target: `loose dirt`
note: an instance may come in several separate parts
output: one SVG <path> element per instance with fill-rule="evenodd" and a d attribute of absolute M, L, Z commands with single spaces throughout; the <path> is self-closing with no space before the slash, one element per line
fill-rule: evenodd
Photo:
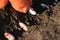
<path fill-rule="evenodd" d="M 51 11 L 46 10 L 48 9 L 42 10 L 40 12 L 36 13 L 38 14 L 34 16 L 28 13 L 26 14 L 22 14 L 18 12 L 16 12 L 11 6 L 9 2 L 8 5 L 4 8 L 0 10 L 0 40 L 7 40 L 4 36 L 3 34 L 6 32 L 8 32 L 12 34 L 12 36 L 13 34 L 16 39 L 17 40 L 60 40 L 60 2 L 58 2 L 58 3 L 53 6 L 54 5 L 51 5 L 50 10 Z M 24 23 L 28 26 L 28 31 L 26 32 L 20 28 L 19 24 L 18 26 L 19 21 L 23 22 Z M 36 11 L 40 11 L 37 9 L 35 7 Z M 34 8 L 33 5 L 32 7 Z"/>

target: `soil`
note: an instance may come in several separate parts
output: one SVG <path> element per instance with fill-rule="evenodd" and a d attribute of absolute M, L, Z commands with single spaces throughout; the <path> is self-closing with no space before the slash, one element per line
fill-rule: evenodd
<path fill-rule="evenodd" d="M 43 0 L 43 1 L 39 1 L 39 0 L 38 1 L 36 0 L 33 1 L 33 5 L 32 6 L 37 11 L 37 14 L 33 16 L 33 15 L 30 14 L 28 11 L 26 14 L 23 14 L 16 11 L 16 10 L 13 9 L 11 6 L 11 4 L 9 2 L 7 6 L 0 10 L 0 40 L 7 40 L 4 36 L 3 34 L 6 32 L 11 33 L 12 35 L 14 35 L 15 38 L 16 38 L 16 40 L 60 40 L 60 1 L 58 3 L 56 3 L 54 1 L 51 0 L 51 1 L 50 0 L 47 1 L 47 0 L 46 1 Z M 23 29 L 20 28 L 20 26 L 19 26 L 19 22 L 22 22 L 25 23 L 28 26 L 28 31 L 24 31 Z M 47 8 L 43 8 L 43 7 L 39 6 L 39 3 L 44 3 L 50 6 L 50 7 L 48 10 Z M 48 2 L 49 1 L 49 2 Z"/>

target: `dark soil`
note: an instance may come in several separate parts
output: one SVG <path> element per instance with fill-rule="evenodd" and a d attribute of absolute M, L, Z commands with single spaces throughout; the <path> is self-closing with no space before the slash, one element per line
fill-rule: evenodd
<path fill-rule="evenodd" d="M 38 12 L 37 15 L 34 16 L 30 14 L 27 12 L 26 14 L 22 14 L 16 11 L 11 7 L 10 3 L 8 3 L 8 5 L 4 8 L 0 10 L 0 40 L 7 40 L 4 36 L 3 34 L 6 32 L 8 32 L 12 34 L 12 36 L 13 34 L 16 39 L 17 40 L 60 40 L 60 2 L 59 2 L 56 4 L 54 4 L 54 1 L 50 0 L 52 1 L 48 0 L 44 1 L 45 0 L 39 1 L 40 0 L 36 1 L 38 0 L 34 0 L 33 3 L 32 7 Z M 21 22 L 25 23 L 28 27 L 28 31 L 26 32 L 20 28 L 19 24 L 17 23 Z M 41 3 L 44 3 L 50 6 L 50 7 L 49 11 L 50 10 L 49 12 L 47 8 L 44 8 L 38 5 Z"/>

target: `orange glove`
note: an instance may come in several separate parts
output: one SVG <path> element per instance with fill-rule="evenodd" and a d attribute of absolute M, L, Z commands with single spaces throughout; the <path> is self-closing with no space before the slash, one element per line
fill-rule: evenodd
<path fill-rule="evenodd" d="M 0 0 L 0 9 L 6 6 L 8 2 L 8 0 Z"/>
<path fill-rule="evenodd" d="M 32 4 L 32 0 L 0 0 L 0 9 L 6 6 L 8 2 L 9 1 L 14 9 L 17 11 L 24 13 L 26 13 L 29 9 Z"/>
<path fill-rule="evenodd" d="M 32 4 L 32 0 L 9 0 L 13 8 L 18 11 L 24 13 L 26 13 L 29 9 Z"/>

